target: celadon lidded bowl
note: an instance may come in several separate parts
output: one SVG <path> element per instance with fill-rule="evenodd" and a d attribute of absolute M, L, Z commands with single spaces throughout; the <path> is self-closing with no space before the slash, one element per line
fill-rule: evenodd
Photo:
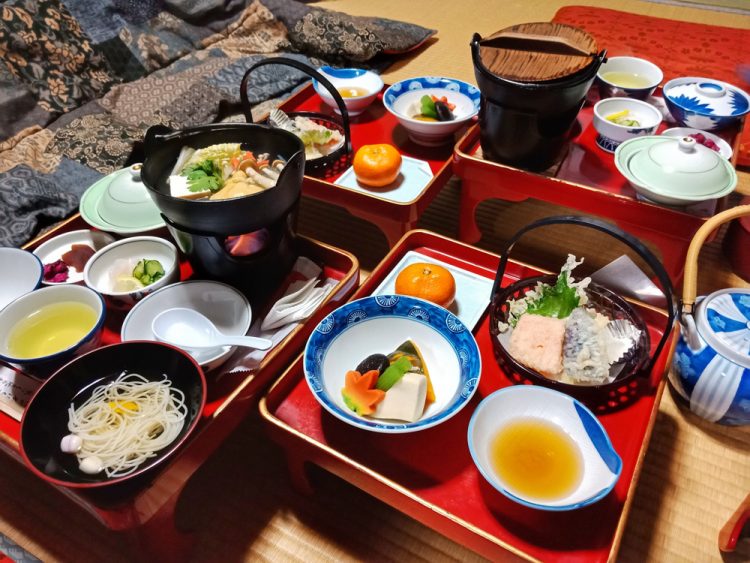
<path fill-rule="evenodd" d="M 626 178 L 638 193 L 650 200 L 668 205 L 683 206 L 702 201 L 719 198 L 728 195 L 736 188 L 737 176 L 732 164 L 712 150 L 698 143 L 692 137 L 682 137 L 646 136 L 629 140 L 621 144 L 615 152 L 615 163 L 618 169 Z"/>

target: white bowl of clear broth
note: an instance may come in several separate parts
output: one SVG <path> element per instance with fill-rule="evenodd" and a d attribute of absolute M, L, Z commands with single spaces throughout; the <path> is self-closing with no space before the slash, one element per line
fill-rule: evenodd
<path fill-rule="evenodd" d="M 618 97 L 630 97 L 645 100 L 652 95 L 656 88 L 663 81 L 663 72 L 658 66 L 647 60 L 635 57 L 625 56 L 611 57 L 597 71 L 597 81 L 601 98 Z"/>
<path fill-rule="evenodd" d="M 531 508 L 550 511 L 563 511 L 574 510 L 598 501 L 608 495 L 618 481 L 622 468 L 622 462 L 603 427 L 592 412 L 576 399 L 557 391 L 533 385 L 518 385 L 501 389 L 484 398 L 473 413 L 468 430 L 468 443 L 471 456 L 480 473 L 498 491 L 515 502 Z"/>
<path fill-rule="evenodd" d="M 363 112 L 376 98 L 385 85 L 379 75 L 366 69 L 350 68 L 335 68 L 328 66 L 322 66 L 318 70 L 334 87 L 342 97 L 349 116 L 354 117 Z M 313 80 L 314 88 L 323 101 L 332 108 L 336 113 L 340 113 L 337 103 L 328 90 L 318 80 Z"/>
<path fill-rule="evenodd" d="M 16 366 L 24 372 L 35 377 L 44 378 L 75 356 L 91 350 L 98 345 L 104 324 L 105 308 L 103 299 L 98 293 L 87 287 L 76 285 L 59 285 L 40 289 L 19 298 L 0 311 L 0 359 Z"/>

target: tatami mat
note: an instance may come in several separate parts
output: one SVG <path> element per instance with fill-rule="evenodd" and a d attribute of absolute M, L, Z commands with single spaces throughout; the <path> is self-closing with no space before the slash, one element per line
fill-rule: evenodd
<path fill-rule="evenodd" d="M 283 455 L 263 435 L 257 418 L 247 419 L 196 474 L 178 508 L 180 522 L 198 531 L 191 561 L 479 561 L 479 557 L 344 482 L 321 471 L 315 471 L 316 493 L 308 498 L 293 492 L 286 477 Z M 706 423 L 677 407 L 669 393 L 665 391 L 620 551 L 620 561 L 721 561 L 717 545 L 718 530 L 750 489 L 750 428 L 726 428 Z M 44 561 L 89 562 L 131 560 L 127 539 L 105 530 L 95 520 L 5 456 L 0 456 L 0 532 Z M 564 2 L 537 0 L 521 2 L 466 0 L 456 4 L 422 1 L 382 0 L 376 5 L 366 0 L 329 0 L 322 5 L 351 13 L 387 15 L 441 29 L 437 39 L 415 58 L 398 64 L 385 76 L 387 81 L 433 72 L 473 80 L 467 44 L 473 30 L 485 34 L 520 21 L 549 20 Z M 341 208 L 303 198 L 300 214 L 300 231 L 357 253 L 364 270 L 371 270 L 389 248 L 376 226 L 354 218 Z M 479 246 L 497 251 L 512 233 L 532 219 L 570 211 L 531 200 L 517 204 L 492 201 L 480 206 L 477 217 L 485 235 Z M 587 237 L 573 237 L 554 247 L 547 238 L 536 238 L 518 249 L 518 258 L 556 268 L 564 251 L 601 259 L 599 245 Z M 628 0 L 619 0 L 607 6 L 655 16 L 749 27 L 750 18 L 686 8 Z M 420 226 L 453 236 L 457 235 L 460 186 L 453 180 L 423 215 Z M 718 240 L 703 249 L 699 288 L 703 294 L 722 287 L 747 284 L 730 272 Z M 750 561 L 750 542 L 745 541 L 728 561 Z M 596 5 L 602 2 L 591 0 L 576 3 Z M 747 190 L 747 176 L 742 175 L 743 189 Z"/>

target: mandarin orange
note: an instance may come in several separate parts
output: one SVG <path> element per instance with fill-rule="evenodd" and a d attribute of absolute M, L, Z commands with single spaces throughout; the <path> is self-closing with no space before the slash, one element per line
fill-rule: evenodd
<path fill-rule="evenodd" d="M 411 264 L 403 269 L 397 276 L 395 286 L 395 293 L 421 298 L 447 308 L 454 302 L 456 290 L 455 279 L 449 270 L 436 264 L 419 262 Z"/>
<path fill-rule="evenodd" d="M 361 146 L 355 154 L 353 161 L 353 167 L 357 180 L 363 184 L 374 187 L 382 187 L 392 183 L 396 180 L 401 167 L 402 157 L 396 148 L 388 144 L 375 144 Z"/>

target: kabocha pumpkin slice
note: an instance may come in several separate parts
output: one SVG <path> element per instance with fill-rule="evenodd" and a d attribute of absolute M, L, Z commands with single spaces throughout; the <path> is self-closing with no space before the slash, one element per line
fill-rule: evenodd
<path fill-rule="evenodd" d="M 427 389 L 425 407 L 434 402 L 436 397 L 427 366 L 416 344 L 412 340 L 408 340 L 403 343 L 393 352 L 389 354 L 388 358 L 392 364 L 403 357 L 408 358 L 413 367 L 413 371 L 423 374 L 426 378 L 427 382 Z"/>
<path fill-rule="evenodd" d="M 375 406 L 384 399 L 385 395 L 384 391 L 374 388 L 379 375 L 378 370 L 371 370 L 363 374 L 353 370 L 346 372 L 345 381 L 345 385 L 342 391 L 342 395 L 345 405 L 359 415 L 371 415 L 375 410 Z"/>

